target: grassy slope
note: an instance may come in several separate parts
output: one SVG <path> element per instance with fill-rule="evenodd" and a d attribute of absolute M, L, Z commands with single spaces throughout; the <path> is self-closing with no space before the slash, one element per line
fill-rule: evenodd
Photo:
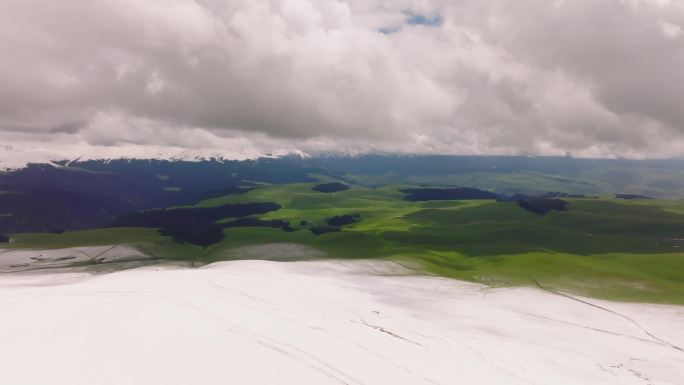
<path fill-rule="evenodd" d="M 370 186 L 380 186 L 401 181 L 417 184 L 462 186 L 475 187 L 502 193 L 559 191 L 570 193 L 593 195 L 610 195 L 614 193 L 630 193 L 650 196 L 658 198 L 679 198 L 684 196 L 684 170 L 673 168 L 656 168 L 646 165 L 631 165 L 628 169 L 623 165 L 605 165 L 552 175 L 531 171 L 514 171 L 506 172 L 494 170 L 458 174 L 434 175 L 423 173 L 409 176 L 388 174 L 389 175 L 352 175 L 346 176 L 350 181 Z"/>
<path fill-rule="evenodd" d="M 355 187 L 350 190 L 333 194 L 318 193 L 311 190 L 312 183 L 261 187 L 243 195 L 226 196 L 199 202 L 200 206 L 256 201 L 274 201 L 284 206 L 281 210 L 263 215 L 261 219 L 284 219 L 300 230 L 290 233 L 268 228 L 233 228 L 225 230 L 226 238 L 220 243 L 206 248 L 177 244 L 149 229 L 107 229 L 61 234 L 17 234 L 11 247 L 66 247 L 89 244 L 130 243 L 153 255 L 164 258 L 191 259 L 208 262 L 225 259 L 231 250 L 242 246 L 275 242 L 292 242 L 310 245 L 338 258 L 383 258 L 419 263 L 425 270 L 441 275 L 499 286 L 508 285 L 533 285 L 536 281 L 553 288 L 601 298 L 684 304 L 684 255 L 678 251 L 684 244 L 677 239 L 684 238 L 684 201 L 624 201 L 609 199 L 571 200 L 568 212 L 553 212 L 543 217 L 527 212 L 511 202 L 475 201 L 405 202 L 395 186 L 372 189 Z M 347 227 L 341 232 L 315 236 L 305 229 L 309 226 L 323 224 L 326 218 L 342 214 L 361 214 L 362 222 Z"/>

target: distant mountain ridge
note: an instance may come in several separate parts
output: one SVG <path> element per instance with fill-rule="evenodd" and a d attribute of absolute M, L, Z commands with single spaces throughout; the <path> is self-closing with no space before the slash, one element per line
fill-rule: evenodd
<path fill-rule="evenodd" d="M 684 160 L 573 159 L 568 157 L 373 155 L 344 156 L 334 155 L 313 157 L 303 153 L 244 160 L 231 160 L 223 158 L 185 160 L 192 153 L 187 153 L 177 160 L 138 159 L 70 160 L 55 161 L 49 164 L 30 164 L 26 167 L 0 174 L 0 233 L 74 230 L 107 226 L 117 217 L 128 212 L 187 204 L 211 197 L 238 193 L 262 184 L 303 183 L 336 180 L 345 184 L 372 187 L 396 185 L 400 188 L 434 187 L 443 188 L 474 188 L 501 196 L 579 196 L 635 196 L 681 199 L 684 195 Z"/>
<path fill-rule="evenodd" d="M 241 191 L 240 187 L 248 187 L 258 183 L 288 183 L 317 181 L 307 173 L 321 171 L 306 169 L 282 159 L 267 158 L 253 161 L 179 161 L 135 160 L 129 159 L 73 162 L 68 165 L 32 164 L 18 170 L 0 174 L 0 233 L 76 230 L 107 226 L 117 217 L 125 213 L 154 208 L 164 208 L 176 205 L 192 203 L 220 192 L 231 194 Z"/>

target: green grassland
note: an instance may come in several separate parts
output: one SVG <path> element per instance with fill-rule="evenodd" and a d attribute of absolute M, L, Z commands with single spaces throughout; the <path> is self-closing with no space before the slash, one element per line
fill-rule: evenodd
<path fill-rule="evenodd" d="M 223 196 L 199 202 L 196 206 L 205 207 L 248 202 L 277 202 L 283 208 L 258 216 L 264 220 L 274 219 L 287 220 L 297 231 L 287 232 L 274 228 L 249 227 L 224 229 L 225 238 L 221 242 L 205 248 L 175 242 L 152 229 L 126 228 L 101 229 L 59 234 L 14 234 L 10 248 L 50 248 L 121 243 L 130 244 L 157 258 L 190 260 L 205 263 L 234 258 L 233 250 L 246 246 L 281 242 L 302 244 L 318 249 L 331 258 L 374 258 L 398 261 L 430 273 L 496 286 L 533 286 L 540 284 L 548 288 L 595 297 L 622 300 L 684 304 L 684 249 L 684 213 L 684 201 L 666 200 L 568 199 L 568 211 L 553 211 L 543 216 L 522 209 L 514 202 L 474 201 L 447 201 L 413 202 L 404 201 L 399 185 L 370 188 L 353 185 L 350 190 L 328 194 L 312 191 L 313 184 L 290 184 L 286 185 L 263 185 L 245 194 Z M 341 231 L 316 236 L 307 230 L 313 226 L 324 225 L 327 218 L 345 214 L 358 214 L 361 221 L 344 227 Z"/>
<path fill-rule="evenodd" d="M 502 171 L 495 169 L 459 173 L 439 174 L 422 173 L 411 175 L 364 175 L 356 174 L 344 176 L 348 181 L 368 186 L 381 186 L 394 183 L 428 184 L 435 186 L 470 186 L 501 193 L 514 193 L 518 192 L 541 193 L 552 191 L 599 196 L 617 193 L 630 193 L 659 198 L 679 198 L 684 196 L 684 173 L 680 167 L 657 167 L 646 164 L 621 165 L 617 164 L 598 164 L 593 167 L 570 169 L 551 174 L 523 169 L 510 171 Z"/>

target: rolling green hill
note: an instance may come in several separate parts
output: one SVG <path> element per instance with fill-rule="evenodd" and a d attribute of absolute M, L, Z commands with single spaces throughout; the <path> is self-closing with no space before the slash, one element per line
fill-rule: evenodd
<path fill-rule="evenodd" d="M 402 185 L 369 188 L 353 185 L 350 190 L 324 194 L 313 190 L 313 182 L 280 185 L 263 185 L 241 195 L 227 195 L 204 200 L 191 207 L 208 207 L 251 202 L 276 202 L 281 209 L 253 217 L 263 220 L 285 220 L 296 231 L 287 232 L 277 228 L 257 227 L 234 227 L 224 229 L 224 240 L 207 247 L 175 242 L 151 228 L 109 228 L 59 234 L 14 234 L 11 248 L 50 248 L 119 243 L 131 244 L 156 257 L 167 259 L 181 259 L 205 263 L 241 257 L 234 250 L 252 245 L 287 243 L 305 245 L 320 251 L 329 258 L 378 258 L 394 260 L 423 271 L 495 286 L 540 284 L 544 287 L 602 298 L 671 303 L 684 303 L 684 232 L 684 200 L 621 200 L 609 198 L 585 199 L 567 199 L 567 211 L 553 211 L 545 215 L 538 215 L 524 209 L 514 202 L 480 200 L 409 202 L 399 190 L 408 186 Z M 317 226 L 327 226 L 327 219 L 342 215 L 358 215 L 359 221 L 342 227 L 339 231 L 316 235 L 309 230 Z M 263 258 L 279 259 L 276 252 Z"/>

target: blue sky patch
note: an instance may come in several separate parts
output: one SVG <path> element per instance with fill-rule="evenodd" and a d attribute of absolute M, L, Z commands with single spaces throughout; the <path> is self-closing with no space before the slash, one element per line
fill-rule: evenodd
<path fill-rule="evenodd" d="M 406 23 L 410 25 L 418 25 L 431 26 L 435 27 L 441 25 L 442 21 L 443 21 L 441 15 L 437 14 L 432 15 L 422 14 L 416 13 L 412 11 L 405 11 L 404 13 L 406 16 Z"/>

